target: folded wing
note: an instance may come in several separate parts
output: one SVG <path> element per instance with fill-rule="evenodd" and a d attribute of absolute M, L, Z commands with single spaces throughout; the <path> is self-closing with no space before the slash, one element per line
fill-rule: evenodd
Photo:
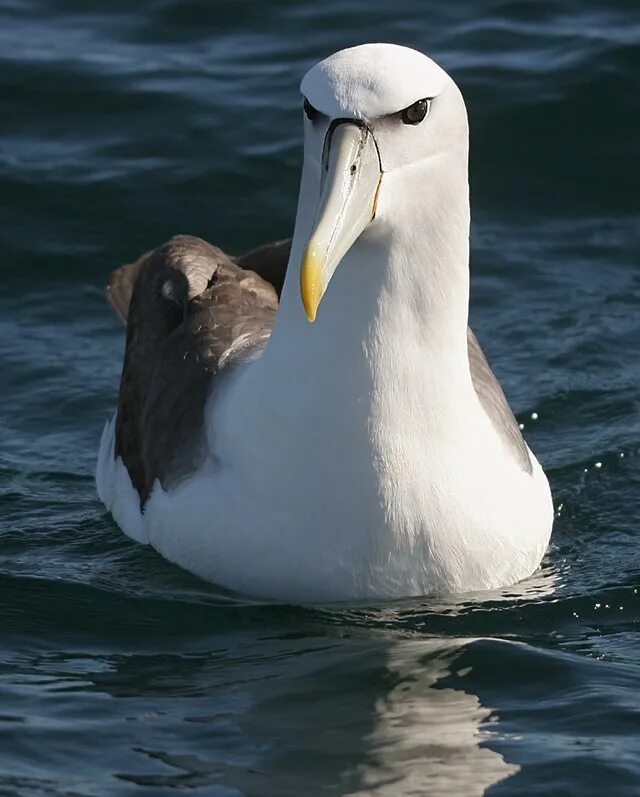
<path fill-rule="evenodd" d="M 166 487 L 179 480 L 197 467 L 204 453 L 202 449 L 204 406 L 221 372 L 257 355 L 266 343 L 272 329 L 288 256 L 288 241 L 261 248 L 236 261 L 217 248 L 194 236 L 176 236 L 162 246 L 112 274 L 106 295 L 118 315 L 127 325 L 127 337 L 116 424 L 116 456 L 121 456 L 143 504 L 157 479 Z M 238 263 L 265 270 L 273 283 Z"/>

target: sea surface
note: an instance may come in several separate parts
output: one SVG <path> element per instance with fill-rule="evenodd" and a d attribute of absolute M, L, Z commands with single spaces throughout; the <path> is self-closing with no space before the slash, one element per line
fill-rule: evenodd
<path fill-rule="evenodd" d="M 640 795 L 640 134 L 640 7 L 637 0 L 521 0 L 257 2 L 209 0 L 0 0 L 0 796 L 95 797 L 189 794 L 222 797 L 353 795 Z M 109 271 L 177 233 L 195 233 L 233 252 L 291 234 L 301 156 L 300 77 L 313 62 L 346 45 L 378 40 L 407 44 L 431 54 L 452 74 L 464 92 L 470 113 L 472 206 L 472 323 L 551 482 L 557 518 L 551 546 L 539 573 L 518 587 L 488 594 L 308 608 L 250 601 L 208 586 L 124 537 L 96 499 L 93 474 L 102 426 L 116 404 L 124 332 L 103 299 Z"/>

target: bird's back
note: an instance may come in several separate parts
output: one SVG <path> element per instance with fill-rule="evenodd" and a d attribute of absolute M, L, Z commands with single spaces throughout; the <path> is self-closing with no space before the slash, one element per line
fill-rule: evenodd
<path fill-rule="evenodd" d="M 197 467 L 202 455 L 201 444 L 204 407 L 218 375 L 224 370 L 257 354 L 270 335 L 278 303 L 276 288 L 255 272 L 242 267 L 218 248 L 192 236 L 176 236 L 167 243 L 113 274 L 107 292 L 111 304 L 127 325 L 127 340 L 119 396 L 115 433 L 115 457 L 121 457 L 143 504 L 157 479 L 168 487 Z M 273 273 L 276 287 L 278 258 L 272 247 L 263 252 L 250 253 L 249 260 L 254 266 L 266 265 Z"/>

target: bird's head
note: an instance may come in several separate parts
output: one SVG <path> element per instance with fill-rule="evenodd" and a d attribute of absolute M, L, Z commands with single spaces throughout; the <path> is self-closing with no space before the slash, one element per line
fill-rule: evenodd
<path fill-rule="evenodd" d="M 447 168 L 467 168 L 468 125 L 464 101 L 455 83 L 435 62 L 415 50 L 391 44 L 366 44 L 338 52 L 313 67 L 302 80 L 305 135 L 305 171 L 315 176 L 318 194 L 313 228 L 302 257 L 300 277 L 302 298 L 308 320 L 314 322 L 319 304 L 335 270 L 346 253 L 363 233 L 377 225 L 389 224 L 405 212 L 407 205 L 432 191 Z"/>

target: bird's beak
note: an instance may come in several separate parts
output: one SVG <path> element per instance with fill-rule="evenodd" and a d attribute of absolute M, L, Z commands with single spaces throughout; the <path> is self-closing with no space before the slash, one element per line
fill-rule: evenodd
<path fill-rule="evenodd" d="M 372 133 L 365 125 L 344 121 L 333 123 L 326 135 L 323 153 L 322 174 L 319 204 L 312 232 L 302 257 L 300 279 L 302 300 L 309 323 L 315 321 L 318 306 L 339 263 L 375 215 L 377 197 L 382 175 L 379 153 Z"/>

